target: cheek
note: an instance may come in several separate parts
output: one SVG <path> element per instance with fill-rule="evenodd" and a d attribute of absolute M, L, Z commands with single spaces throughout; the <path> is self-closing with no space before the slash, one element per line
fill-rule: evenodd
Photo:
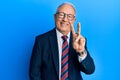
<path fill-rule="evenodd" d="M 56 21 L 56 26 L 59 30 L 60 26 L 60 22 L 58 21 Z"/>
<path fill-rule="evenodd" d="M 60 24 L 60 22 L 56 16 L 55 18 L 55 22 L 56 26 L 59 26 Z"/>
<path fill-rule="evenodd" d="M 59 26 L 60 26 L 60 22 L 58 21 L 56 21 L 56 25 Z"/>
<path fill-rule="evenodd" d="M 58 20 L 57 19 L 56 23 L 59 27 L 60 25 L 60 21 Z"/>

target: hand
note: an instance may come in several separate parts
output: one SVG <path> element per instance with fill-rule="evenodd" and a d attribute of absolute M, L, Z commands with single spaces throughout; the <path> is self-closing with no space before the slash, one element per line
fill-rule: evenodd
<path fill-rule="evenodd" d="M 73 47 L 76 51 L 77 52 L 79 52 L 80 53 L 85 51 L 85 44 L 86 40 L 85 39 L 81 34 L 81 27 L 80 29 L 81 25 L 80 27 L 80 21 L 77 26 L 78 26 L 77 32 L 76 34 L 74 28 L 73 24 L 71 24 L 71 28 L 73 36 L 73 43 L 72 41 Z"/>

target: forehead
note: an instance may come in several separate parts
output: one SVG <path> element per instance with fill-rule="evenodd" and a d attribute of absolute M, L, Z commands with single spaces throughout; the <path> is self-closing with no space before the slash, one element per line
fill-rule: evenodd
<path fill-rule="evenodd" d="M 65 5 L 60 6 L 57 11 L 58 12 L 63 12 L 69 14 L 75 14 L 75 10 L 74 9 L 71 5 L 67 4 L 63 4 Z"/>

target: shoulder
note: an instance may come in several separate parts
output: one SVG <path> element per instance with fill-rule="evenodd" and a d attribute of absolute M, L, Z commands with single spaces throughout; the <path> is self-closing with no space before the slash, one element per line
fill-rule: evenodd
<path fill-rule="evenodd" d="M 36 39 L 39 40 L 44 40 L 48 39 L 49 36 L 53 36 L 56 35 L 56 32 L 55 28 L 47 32 L 36 36 Z"/>

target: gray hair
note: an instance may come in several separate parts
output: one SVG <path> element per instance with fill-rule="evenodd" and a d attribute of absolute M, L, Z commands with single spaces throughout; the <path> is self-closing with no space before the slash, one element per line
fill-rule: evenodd
<path fill-rule="evenodd" d="M 76 14 L 75 6 L 71 3 L 69 2 L 65 2 L 63 3 L 57 7 L 56 13 L 58 11 L 60 7 L 67 4 L 68 5 L 70 5 L 74 10 Z"/>

